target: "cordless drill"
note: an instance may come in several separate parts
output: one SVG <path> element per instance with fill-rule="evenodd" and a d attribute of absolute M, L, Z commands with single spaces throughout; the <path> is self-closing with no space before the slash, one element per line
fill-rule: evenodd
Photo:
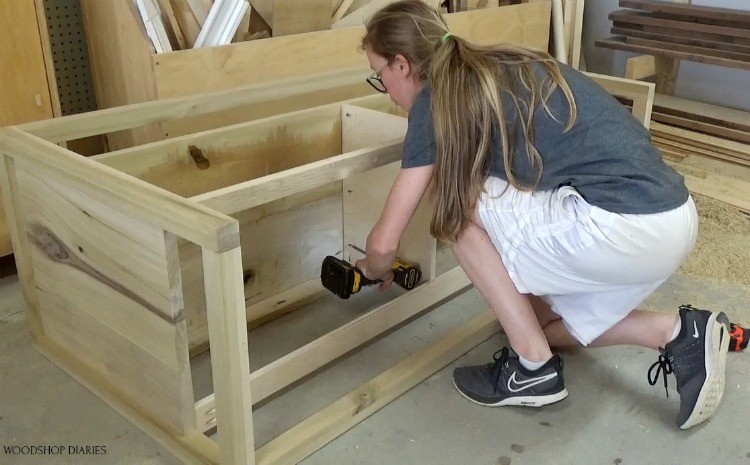
<path fill-rule="evenodd" d="M 343 299 L 347 299 L 353 294 L 357 293 L 365 286 L 379 283 L 383 280 L 371 280 L 365 277 L 362 271 L 346 261 L 333 256 L 327 256 L 323 261 L 321 269 L 321 281 L 324 287 Z M 392 269 L 394 276 L 393 282 L 407 290 L 413 289 L 421 277 L 421 271 L 420 267 L 397 257 Z M 364 253 L 363 249 L 351 245 L 354 249 Z"/>

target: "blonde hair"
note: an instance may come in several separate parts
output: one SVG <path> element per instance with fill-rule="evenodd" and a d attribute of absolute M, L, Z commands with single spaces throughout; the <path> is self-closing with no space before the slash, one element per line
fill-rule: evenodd
<path fill-rule="evenodd" d="M 487 176 L 494 132 L 499 132 L 503 153 L 505 174 L 509 183 L 520 190 L 534 190 L 541 179 L 543 166 L 541 156 L 534 144 L 534 117 L 540 106 L 554 119 L 547 104 L 552 94 L 558 87 L 564 92 L 569 108 L 566 131 L 572 127 L 577 117 L 577 107 L 571 91 L 556 61 L 548 53 L 512 45 L 478 46 L 448 33 L 447 25 L 439 13 L 419 0 L 403 0 L 389 4 L 374 15 L 367 23 L 362 45 L 391 62 L 399 53 L 411 63 L 415 78 L 425 81 L 431 86 L 431 106 L 437 154 L 434 176 L 435 207 L 431 227 L 432 235 L 443 241 L 454 242 L 466 228 L 473 215 L 474 204 L 481 194 Z M 511 168 L 518 150 L 516 146 L 516 131 L 520 126 L 528 159 L 535 176 L 533 182 L 525 183 L 517 178 Z M 506 104 L 519 116 L 512 126 L 507 120 Z M 537 77 L 538 65 L 544 70 L 544 78 Z"/>

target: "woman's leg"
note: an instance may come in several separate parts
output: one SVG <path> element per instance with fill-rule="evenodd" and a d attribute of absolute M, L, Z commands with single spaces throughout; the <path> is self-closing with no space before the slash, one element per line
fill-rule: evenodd
<path fill-rule="evenodd" d="M 645 311 L 635 310 L 592 342 L 589 347 L 600 347 L 616 345 L 633 345 L 656 349 L 663 347 L 672 339 L 675 328 L 679 319 L 679 315 Z M 563 323 L 562 319 L 550 309 L 549 305 L 539 297 L 533 296 L 530 299 L 535 312 L 550 346 L 555 347 L 576 347 L 581 346 L 580 342 L 572 336 Z"/>
<path fill-rule="evenodd" d="M 552 355 L 549 345 L 527 296 L 519 293 L 511 279 L 499 253 L 494 246 L 485 230 L 475 221 L 470 224 L 451 248 L 469 278 L 493 310 L 508 337 L 510 345 L 517 354 L 532 362 L 542 362 L 550 359 Z"/>

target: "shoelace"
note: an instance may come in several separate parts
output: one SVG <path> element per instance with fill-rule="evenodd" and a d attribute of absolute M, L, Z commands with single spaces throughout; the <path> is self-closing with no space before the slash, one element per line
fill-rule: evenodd
<path fill-rule="evenodd" d="M 660 374 L 663 378 L 663 382 L 667 398 L 669 397 L 668 390 L 668 375 L 673 373 L 673 367 L 669 358 L 662 354 L 658 358 L 657 362 L 651 365 L 648 372 L 648 381 L 651 386 L 654 386 L 658 381 Z M 652 376 L 652 372 L 656 367 L 656 372 Z"/>
<path fill-rule="evenodd" d="M 496 387 L 499 382 L 501 373 L 502 373 L 502 367 L 507 364 L 509 357 L 509 350 L 506 346 L 502 348 L 493 354 L 494 363 L 488 365 L 489 372 L 494 376 L 494 383 Z"/>

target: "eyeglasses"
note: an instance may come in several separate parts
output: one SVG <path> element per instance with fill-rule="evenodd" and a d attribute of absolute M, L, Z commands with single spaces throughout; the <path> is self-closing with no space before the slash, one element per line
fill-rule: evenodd
<path fill-rule="evenodd" d="M 366 78 L 366 82 L 372 86 L 375 90 L 381 93 L 388 93 L 387 89 L 384 84 L 380 75 L 380 74 L 385 67 L 388 66 L 389 62 L 386 62 L 381 68 Z"/>

